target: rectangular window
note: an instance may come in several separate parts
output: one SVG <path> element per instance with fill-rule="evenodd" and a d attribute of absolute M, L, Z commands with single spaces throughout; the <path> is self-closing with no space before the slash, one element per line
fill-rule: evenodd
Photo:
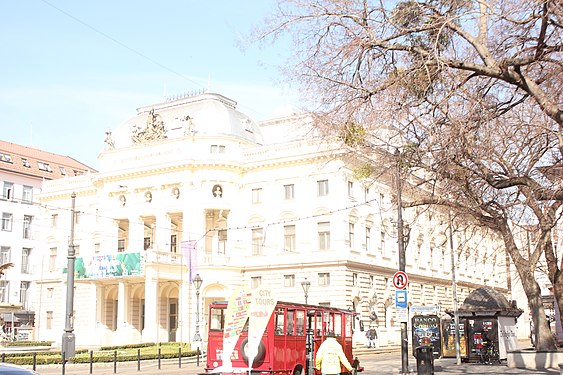
<path fill-rule="evenodd" d="M 3 193 L 2 197 L 5 199 L 9 200 L 13 199 L 13 195 L 14 187 L 13 183 L 9 182 L 4 182 L 3 187 Z"/>
<path fill-rule="evenodd" d="M 125 239 L 119 239 L 118 242 L 118 249 L 117 249 L 119 253 L 121 253 L 125 251 Z"/>
<path fill-rule="evenodd" d="M 354 248 L 354 223 L 349 223 L 349 232 L 348 239 L 350 248 Z"/>
<path fill-rule="evenodd" d="M 290 252 L 295 252 L 296 250 L 296 242 L 295 229 L 295 225 L 286 225 L 288 226 L 284 226 L 284 247 L 285 251 Z"/>
<path fill-rule="evenodd" d="M 6 153 L 0 152 L 0 161 L 11 163 L 12 163 L 12 157 L 11 155 Z"/>
<path fill-rule="evenodd" d="M 257 189 L 252 189 L 252 202 L 253 204 L 257 204 L 261 203 L 261 197 L 262 189 L 260 188 L 255 188 Z"/>
<path fill-rule="evenodd" d="M 358 275 L 357 273 L 353 273 L 352 276 L 353 276 L 352 279 L 352 285 L 354 286 L 358 286 Z"/>
<path fill-rule="evenodd" d="M 322 222 L 318 223 L 318 240 L 319 250 L 322 251 L 326 251 L 330 249 L 330 222 Z"/>
<path fill-rule="evenodd" d="M 99 254 L 100 250 L 100 243 L 95 243 L 94 246 L 94 252 L 95 254 Z"/>
<path fill-rule="evenodd" d="M 19 301 L 24 307 L 27 306 L 27 296 L 30 284 L 30 282 L 28 281 L 21 281 L 20 286 L 20 301 Z"/>
<path fill-rule="evenodd" d="M 144 237 L 143 244 L 144 242 L 144 250 L 150 249 L 151 247 L 151 238 L 149 237 Z"/>
<path fill-rule="evenodd" d="M 222 229 L 224 230 L 218 230 L 218 254 L 226 254 L 226 248 L 228 236 L 227 238 L 227 230 Z"/>
<path fill-rule="evenodd" d="M 39 170 L 48 172 L 52 172 L 52 170 L 51 166 L 47 163 L 39 161 L 37 161 Z"/>
<path fill-rule="evenodd" d="M 22 248 L 22 257 L 21 272 L 25 274 L 30 274 L 29 261 L 31 253 L 31 248 Z"/>
<path fill-rule="evenodd" d="M 284 185 L 284 199 L 287 200 L 293 200 L 294 198 L 294 184 L 286 184 L 288 185 Z"/>
<path fill-rule="evenodd" d="M 50 247 L 49 266 L 49 270 L 50 272 L 54 272 L 56 270 L 57 252 L 57 248 L 55 247 L 51 248 Z"/>
<path fill-rule="evenodd" d="M 380 233 L 380 249 L 381 253 L 385 253 L 385 244 L 386 240 L 385 231 L 382 230 Z"/>
<path fill-rule="evenodd" d="M 10 252 L 11 248 L 7 246 L 3 246 L 1 247 L 0 248 L 0 260 L 1 264 L 7 263 L 10 262 Z"/>
<path fill-rule="evenodd" d="M 327 196 L 329 192 L 329 189 L 328 180 L 321 180 L 317 181 L 317 185 L 318 191 L 317 189 L 318 196 Z"/>
<path fill-rule="evenodd" d="M 347 185 L 348 191 L 348 195 L 349 197 L 353 197 L 354 195 L 354 183 L 352 181 L 348 181 Z"/>
<path fill-rule="evenodd" d="M 364 187 L 364 199 L 367 203 L 369 200 L 370 194 L 370 190 L 367 186 L 365 189 Z"/>
<path fill-rule="evenodd" d="M 23 238 L 26 239 L 31 239 L 31 224 L 33 217 L 28 215 L 24 215 L 23 226 Z"/>
<path fill-rule="evenodd" d="M 63 166 L 59 166 L 59 170 L 61 174 L 61 175 L 66 176 L 66 171 L 64 167 Z"/>
<path fill-rule="evenodd" d="M 177 253 L 177 235 L 171 235 L 170 244 L 170 252 L 173 253 Z"/>
<path fill-rule="evenodd" d="M 366 227 L 365 230 L 365 243 L 366 251 L 369 251 L 371 247 L 371 229 L 370 227 Z"/>
<path fill-rule="evenodd" d="M 13 215 L 10 213 L 3 213 L 2 216 L 2 230 L 5 231 L 11 231 L 12 229 L 12 221 Z"/>
<path fill-rule="evenodd" d="M 375 279 L 373 275 L 370 275 L 369 280 L 369 285 L 370 289 L 375 287 Z"/>
<path fill-rule="evenodd" d="M 9 282 L 4 280 L 0 280 L 0 302 L 4 303 L 8 303 L 9 289 Z"/>
<path fill-rule="evenodd" d="M 33 188 L 30 186 L 25 186 L 24 184 L 23 189 L 22 198 L 22 202 L 27 203 L 31 203 L 33 199 Z"/>
<path fill-rule="evenodd" d="M 221 153 L 221 154 L 225 153 L 225 146 L 223 145 L 211 145 L 210 152 L 213 153 Z"/>
<path fill-rule="evenodd" d="M 25 168 L 31 168 L 31 166 L 27 158 L 21 158 L 22 164 Z"/>
<path fill-rule="evenodd" d="M 58 214 L 52 214 L 51 217 L 51 227 L 57 227 Z"/>
<path fill-rule="evenodd" d="M 329 286 L 330 284 L 330 273 L 319 273 L 318 276 L 318 285 L 321 286 Z"/>
<path fill-rule="evenodd" d="M 256 229 L 252 229 L 252 255 L 261 255 L 262 253 L 263 228 L 254 228 Z"/>
<path fill-rule="evenodd" d="M 263 279 L 259 276 L 255 277 L 251 277 L 251 288 L 254 289 L 259 288 L 261 285 L 261 279 Z"/>
<path fill-rule="evenodd" d="M 53 323 L 53 311 L 46 311 L 46 329 L 50 330 L 54 327 L 52 327 Z"/>
<path fill-rule="evenodd" d="M 294 287 L 295 285 L 295 275 L 291 274 L 293 275 L 284 275 L 284 287 L 288 288 L 289 287 Z"/>
<path fill-rule="evenodd" d="M 54 292 L 54 288 L 47 288 L 47 298 L 51 298 L 49 299 L 53 298 Z"/>

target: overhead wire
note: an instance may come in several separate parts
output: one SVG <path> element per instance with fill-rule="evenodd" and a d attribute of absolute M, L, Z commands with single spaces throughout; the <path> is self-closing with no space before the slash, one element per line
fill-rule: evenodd
<path fill-rule="evenodd" d="M 205 91 L 207 87 L 200 83 L 169 67 L 132 47 L 131 47 L 105 32 L 102 31 L 88 23 L 75 16 L 46 0 L 39 0 L 47 5 L 91 30 L 116 44 L 126 49 L 140 57 L 175 75 L 197 86 Z M 257 114 L 264 115 L 262 112 L 246 105 L 241 105 Z"/>

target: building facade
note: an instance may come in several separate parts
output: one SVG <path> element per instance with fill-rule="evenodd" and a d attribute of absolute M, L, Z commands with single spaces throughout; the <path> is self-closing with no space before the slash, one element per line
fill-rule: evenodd
<path fill-rule="evenodd" d="M 400 327 L 395 315 L 393 277 L 398 268 L 395 193 L 391 175 L 382 173 L 377 180 L 356 177 L 355 163 L 338 143 L 326 142 L 316 137 L 307 116 L 300 115 L 257 123 L 236 109 L 236 102 L 217 94 L 201 94 L 139 108 L 136 115 L 107 134 L 105 148 L 100 155 L 100 171 L 63 180 L 45 181 L 41 195 L 42 242 L 42 263 L 45 269 L 37 283 L 37 297 L 42 306 L 37 311 L 37 339 L 60 342 L 65 320 L 66 266 L 70 224 L 74 215 L 73 242 L 76 252 L 73 322 L 77 345 L 112 344 L 173 341 L 191 342 L 199 329 L 205 342 L 207 305 L 213 300 L 226 300 L 239 286 L 272 288 L 279 299 L 353 309 L 358 313 L 356 341 L 366 340 L 362 327 L 376 326 L 379 346 L 399 343 Z M 460 301 L 474 289 L 486 284 L 506 292 L 508 275 L 500 243 L 491 234 L 474 229 L 471 234 L 456 233 L 450 246 L 448 214 L 429 210 L 412 210 L 403 215 L 409 230 L 406 251 L 409 299 L 412 305 L 435 305 L 447 310 L 452 308 L 452 269 L 457 271 L 457 294 Z M 196 291 L 192 280 L 197 273 L 204 280 L 200 290 Z M 310 285 L 306 298 L 301 284 L 306 280 Z M 71 195 L 76 194 L 74 211 Z"/>
<path fill-rule="evenodd" d="M 34 312 L 38 307 L 38 301 L 33 299 L 36 276 L 40 275 L 41 267 L 39 248 L 39 234 L 42 228 L 38 224 L 38 219 L 41 209 L 37 198 L 41 190 L 42 180 L 62 179 L 87 173 L 93 169 L 69 157 L 11 143 L 0 140 L 0 182 L 2 189 L 0 197 L 0 211 L 2 215 L 2 224 L 0 232 L 0 264 L 12 263 L 13 265 L 6 270 L 0 280 L 0 302 L 5 312 L 14 311 L 14 316 L 7 314 L 0 317 L 11 324 L 13 319 L 23 325 L 34 325 Z"/>

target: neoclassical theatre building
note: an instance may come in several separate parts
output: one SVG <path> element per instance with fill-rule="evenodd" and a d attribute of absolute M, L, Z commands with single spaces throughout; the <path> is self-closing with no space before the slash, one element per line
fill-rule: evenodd
<path fill-rule="evenodd" d="M 36 339 L 60 342 L 65 325 L 67 255 L 70 243 L 76 252 L 73 325 L 77 345 L 91 345 L 173 341 L 192 342 L 197 330 L 205 342 L 207 307 L 213 300 L 227 300 L 235 288 L 264 286 L 275 290 L 278 300 L 323 304 L 358 311 L 356 341 L 366 340 L 360 327 L 376 326 L 380 346 L 399 343 L 401 329 L 395 315 L 393 275 L 398 269 L 395 193 L 392 179 L 382 175 L 379 180 L 355 178 L 354 162 L 340 144 L 317 139 L 305 114 L 258 123 L 236 109 L 236 102 L 219 94 L 204 93 L 139 108 L 136 115 L 106 134 L 105 145 L 101 145 L 99 172 L 44 182 L 41 195 L 42 257 L 37 259 L 42 271 L 37 277 Z M 404 217 L 410 232 L 406 252 L 410 304 L 452 309 L 452 267 L 456 270 L 458 300 L 485 284 L 507 293 L 508 284 L 504 256 L 500 256 L 501 244 L 485 232 L 465 239 L 458 233 L 454 239 L 454 267 L 451 261 L 447 215 L 434 211 L 405 210 Z M 199 291 L 192 282 L 196 274 L 203 280 Z M 311 285 L 306 296 L 302 284 L 306 280 Z"/>

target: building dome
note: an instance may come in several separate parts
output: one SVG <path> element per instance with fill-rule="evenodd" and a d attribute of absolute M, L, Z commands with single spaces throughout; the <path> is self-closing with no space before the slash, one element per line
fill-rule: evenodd
<path fill-rule="evenodd" d="M 262 134 L 257 124 L 250 118 L 236 109 L 236 102 L 221 95 L 212 93 L 205 93 L 171 100 L 162 103 L 143 107 L 137 109 L 137 115 L 127 120 L 117 127 L 113 132 L 107 134 L 106 147 L 111 148 L 123 148 L 139 143 L 143 143 L 193 136 L 232 136 L 253 143 L 262 143 Z"/>

